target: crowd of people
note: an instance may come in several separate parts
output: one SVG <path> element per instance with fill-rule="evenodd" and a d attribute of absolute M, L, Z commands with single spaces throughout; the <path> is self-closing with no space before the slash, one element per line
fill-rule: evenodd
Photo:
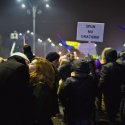
<path fill-rule="evenodd" d="M 52 118 L 54 117 L 61 118 L 65 125 L 97 125 L 99 121 L 99 115 L 104 114 L 106 115 L 107 124 L 112 125 L 116 125 L 118 124 L 125 125 L 125 61 L 125 51 L 123 51 L 118 54 L 116 50 L 112 48 L 105 48 L 102 52 L 101 59 L 95 59 L 90 56 L 86 57 L 82 57 L 81 59 L 75 59 L 74 52 L 68 52 L 65 58 L 61 58 L 57 52 L 49 52 L 46 57 L 34 56 L 29 45 L 25 45 L 23 48 L 24 52 L 16 52 L 6 59 L 0 57 L 0 120 L 0 124 L 3 125 L 54 125 Z M 62 108 L 62 112 L 60 111 Z"/>

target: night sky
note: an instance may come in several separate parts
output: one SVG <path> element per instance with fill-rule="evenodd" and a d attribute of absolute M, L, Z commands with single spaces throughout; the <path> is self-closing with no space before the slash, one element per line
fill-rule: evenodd
<path fill-rule="evenodd" d="M 122 0 L 69 0 L 50 0 L 50 3 L 49 3 L 51 7 L 48 9 L 43 8 L 45 7 L 41 7 L 42 9 L 42 13 L 41 15 L 37 15 L 36 20 L 36 34 L 43 40 L 47 39 L 49 37 L 57 44 L 59 41 L 56 34 L 60 34 L 65 40 L 69 40 L 76 41 L 77 22 L 90 22 L 105 23 L 104 35 L 104 39 L 103 43 L 97 43 L 97 50 L 98 54 L 101 54 L 102 49 L 105 47 L 109 46 L 114 48 L 118 50 L 119 51 L 123 49 L 123 45 L 125 42 L 125 30 L 120 29 L 118 26 L 125 26 L 125 12 L 124 1 Z M 28 15 L 26 11 L 26 9 L 21 9 L 20 5 L 15 1 L 17 0 L 0 0 L 0 43 L 1 47 L 6 45 L 5 42 L 7 43 L 7 39 L 9 39 L 10 33 L 16 30 L 19 32 L 26 32 L 28 29 L 32 31 L 32 15 Z M 0 53 L 1 55 L 4 53 Z"/>

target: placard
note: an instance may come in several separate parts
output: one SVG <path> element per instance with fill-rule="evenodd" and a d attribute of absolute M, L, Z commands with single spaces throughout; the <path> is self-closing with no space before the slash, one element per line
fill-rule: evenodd
<path fill-rule="evenodd" d="M 78 50 L 83 54 L 86 56 L 91 55 L 93 55 L 97 53 L 96 50 L 96 48 L 95 43 L 80 43 Z"/>
<path fill-rule="evenodd" d="M 90 41 L 99 42 L 103 42 L 104 28 L 104 23 L 99 23 L 85 22 L 78 22 L 77 27 L 77 35 L 76 39 L 80 41 L 89 41 L 92 42 Z"/>

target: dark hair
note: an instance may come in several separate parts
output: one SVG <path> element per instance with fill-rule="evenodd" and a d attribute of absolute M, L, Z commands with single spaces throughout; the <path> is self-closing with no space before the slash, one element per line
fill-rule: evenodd
<path fill-rule="evenodd" d="M 56 52 L 51 52 L 47 54 L 46 59 L 51 62 L 60 58 L 60 55 Z"/>
<path fill-rule="evenodd" d="M 114 61 L 112 62 L 116 61 L 117 57 L 117 51 L 113 49 L 108 49 L 110 50 L 107 50 L 105 54 L 106 56 L 106 60 L 107 62 Z"/>
<path fill-rule="evenodd" d="M 59 67 L 59 71 L 60 75 L 63 80 L 66 80 L 66 78 L 70 77 L 71 73 L 71 68 L 70 61 L 69 63 L 65 63 L 63 64 Z"/>
<path fill-rule="evenodd" d="M 30 52 L 31 50 L 31 46 L 27 44 L 23 46 L 24 54 L 26 52 Z"/>
<path fill-rule="evenodd" d="M 89 74 L 90 72 L 89 62 L 88 62 L 84 60 L 78 59 L 79 60 L 74 60 L 72 64 L 72 70 L 78 72 L 86 73 Z"/>

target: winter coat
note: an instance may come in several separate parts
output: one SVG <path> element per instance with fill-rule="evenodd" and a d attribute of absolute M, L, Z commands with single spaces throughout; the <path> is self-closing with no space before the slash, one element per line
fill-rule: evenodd
<path fill-rule="evenodd" d="M 94 109 L 95 96 L 96 90 L 96 85 L 92 77 L 86 74 L 74 74 L 74 75 L 70 77 L 64 82 L 61 90 L 60 91 L 59 96 L 60 100 L 64 106 L 65 108 L 65 114 L 67 118 L 66 118 L 68 122 L 71 121 L 76 120 L 74 121 L 85 120 L 91 119 L 90 118 Z"/>
<path fill-rule="evenodd" d="M 7 61 L 1 64 L 0 67 L 0 116 L 1 114 L 0 120 L 0 124 L 5 125 L 3 124 L 8 125 L 12 124 L 15 125 L 24 125 L 29 123 L 32 118 L 32 108 L 33 100 L 32 92 L 29 86 L 29 77 L 28 70 L 25 64 L 24 65 L 25 61 L 22 58 L 14 57 L 12 58 L 11 58 Z"/>
<path fill-rule="evenodd" d="M 116 113 L 119 111 L 121 99 L 122 95 L 121 97 L 121 85 L 124 81 L 123 80 L 124 78 L 123 77 L 124 71 L 122 67 L 122 66 L 115 62 L 110 62 L 102 66 L 101 74 L 100 75 L 100 79 L 99 86 L 102 91 L 103 91 L 104 95 L 104 100 L 105 104 L 108 114 L 109 115 L 111 119 L 109 120 L 114 120 Z"/>
<path fill-rule="evenodd" d="M 53 108 L 52 101 L 53 103 L 52 99 L 53 101 L 52 91 L 48 85 L 47 84 L 39 83 L 34 86 L 33 87 L 33 94 L 35 98 L 35 109 L 34 116 L 35 114 L 35 119 L 34 121 L 36 125 L 43 125 L 41 124 L 46 125 L 52 125 L 48 123 L 51 122 L 52 112 L 53 114 L 52 110 L 53 112 Z"/>

